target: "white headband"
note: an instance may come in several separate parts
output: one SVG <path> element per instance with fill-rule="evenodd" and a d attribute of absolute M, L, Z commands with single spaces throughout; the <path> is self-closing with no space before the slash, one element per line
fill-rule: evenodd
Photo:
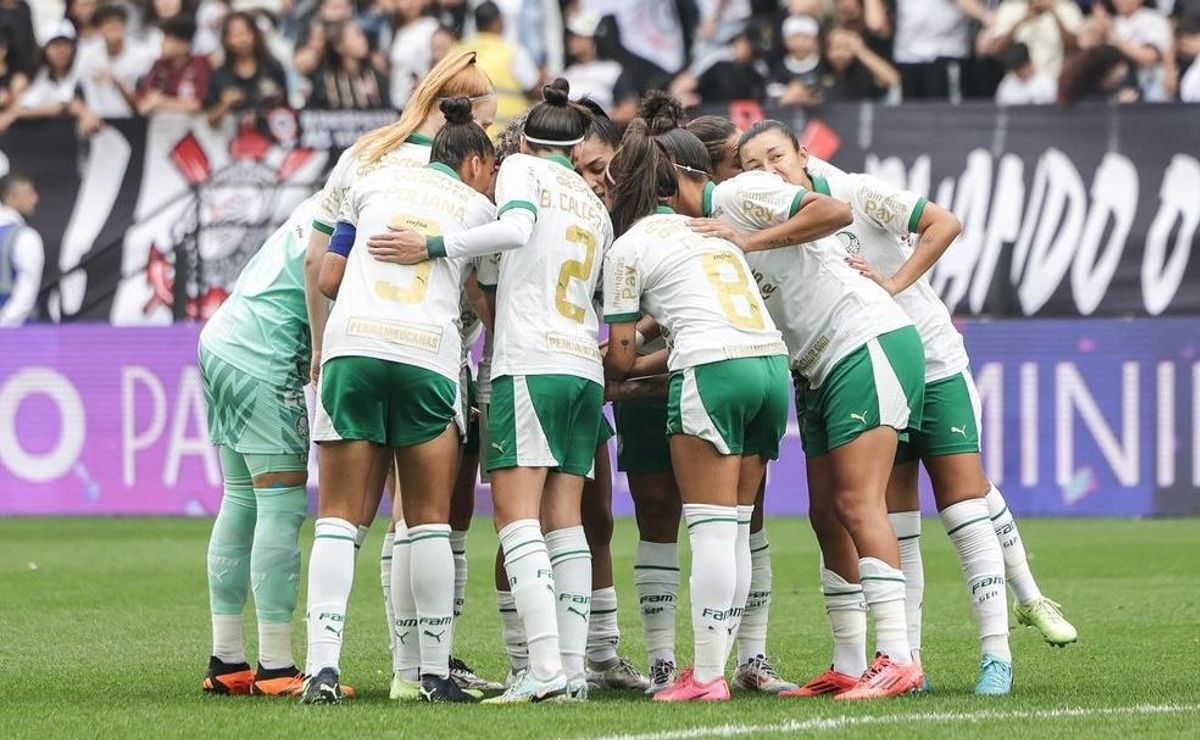
<path fill-rule="evenodd" d="M 586 137 L 582 136 L 572 140 L 552 140 L 536 138 L 525 134 L 524 137 L 528 143 L 560 147 L 573 146 L 583 142 Z"/>

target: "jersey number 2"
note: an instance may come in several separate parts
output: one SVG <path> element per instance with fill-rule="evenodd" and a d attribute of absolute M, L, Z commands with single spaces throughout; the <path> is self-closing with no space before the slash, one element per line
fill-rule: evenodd
<path fill-rule="evenodd" d="M 565 238 L 568 243 L 581 244 L 585 250 L 584 260 L 566 260 L 561 267 L 556 287 L 555 305 L 561 315 L 578 323 L 583 323 L 586 316 L 586 308 L 570 301 L 568 297 L 569 282 L 574 278 L 586 283 L 591 277 L 595 260 L 596 243 L 593 234 L 573 225 L 567 229 Z"/>
<path fill-rule="evenodd" d="M 716 290 L 720 304 L 727 319 L 736 327 L 748 330 L 761 330 L 765 328 L 762 312 L 761 300 L 751 285 L 750 280 L 739 259 L 733 254 L 718 252 L 703 255 L 702 261 L 708 280 Z M 738 306 L 734 298 L 741 298 L 745 306 Z"/>

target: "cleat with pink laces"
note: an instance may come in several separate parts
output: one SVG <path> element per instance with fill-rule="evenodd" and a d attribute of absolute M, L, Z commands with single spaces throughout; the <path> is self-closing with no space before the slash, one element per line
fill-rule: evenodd
<path fill-rule="evenodd" d="M 887 656 L 877 652 L 874 662 L 862 675 L 854 687 L 833 697 L 836 700 L 856 700 L 888 698 L 910 693 L 923 685 L 924 676 L 921 664 L 915 661 L 904 665 L 896 664 Z"/>
<path fill-rule="evenodd" d="M 783 697 L 801 697 L 836 696 L 849 690 L 857 685 L 857 678 L 835 671 L 832 666 L 828 670 L 810 680 L 802 686 L 797 689 L 781 692 L 777 695 Z"/>
<path fill-rule="evenodd" d="M 693 669 L 688 667 L 670 687 L 654 695 L 652 700 L 668 702 L 703 701 L 729 701 L 731 697 L 729 685 L 724 676 L 720 676 L 707 683 L 700 683 L 695 679 Z"/>

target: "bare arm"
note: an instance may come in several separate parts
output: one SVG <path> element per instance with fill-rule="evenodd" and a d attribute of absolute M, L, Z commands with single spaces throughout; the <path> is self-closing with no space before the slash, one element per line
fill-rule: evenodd
<path fill-rule="evenodd" d="M 883 38 L 890 38 L 892 32 L 891 25 L 884 0 L 864 0 L 864 23 L 868 31 L 874 35 Z"/>
<path fill-rule="evenodd" d="M 904 291 L 923 276 L 941 257 L 961 231 L 961 224 L 958 218 L 943 208 L 931 202 L 924 207 L 916 229 L 920 236 L 912 254 L 891 277 L 881 276 L 861 255 L 855 255 L 846 260 L 850 265 L 879 284 L 894 296 Z"/>
<path fill-rule="evenodd" d="M 305 257 L 304 271 L 305 281 L 305 297 L 309 322 L 312 352 L 311 378 L 315 384 L 319 376 L 322 342 L 329 311 L 329 302 L 319 290 L 318 286 L 323 258 L 327 251 L 330 235 L 314 228 L 311 233 Z"/>
<path fill-rule="evenodd" d="M 638 360 L 636 344 L 636 322 L 628 322 L 610 324 L 609 344 L 603 360 L 606 375 L 609 380 L 616 381 L 622 381 L 629 377 Z"/>
<path fill-rule="evenodd" d="M 883 57 L 870 49 L 860 38 L 856 43 L 855 53 L 860 62 L 866 67 L 879 87 L 889 88 L 900 84 L 901 78 L 898 70 Z"/>
<path fill-rule="evenodd" d="M 332 252 L 326 252 L 321 263 L 318 280 L 318 288 L 323 295 L 330 300 L 336 300 L 340 289 L 340 285 L 343 279 L 347 262 L 347 258 Z"/>

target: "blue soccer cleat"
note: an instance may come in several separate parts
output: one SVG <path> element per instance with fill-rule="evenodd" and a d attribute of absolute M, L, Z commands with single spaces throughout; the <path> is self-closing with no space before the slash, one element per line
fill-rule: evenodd
<path fill-rule="evenodd" d="M 1011 662 L 1002 659 L 990 653 L 985 653 L 982 658 L 980 674 L 975 689 L 975 694 L 983 696 L 1003 696 L 1011 693 L 1013 679 Z"/>

